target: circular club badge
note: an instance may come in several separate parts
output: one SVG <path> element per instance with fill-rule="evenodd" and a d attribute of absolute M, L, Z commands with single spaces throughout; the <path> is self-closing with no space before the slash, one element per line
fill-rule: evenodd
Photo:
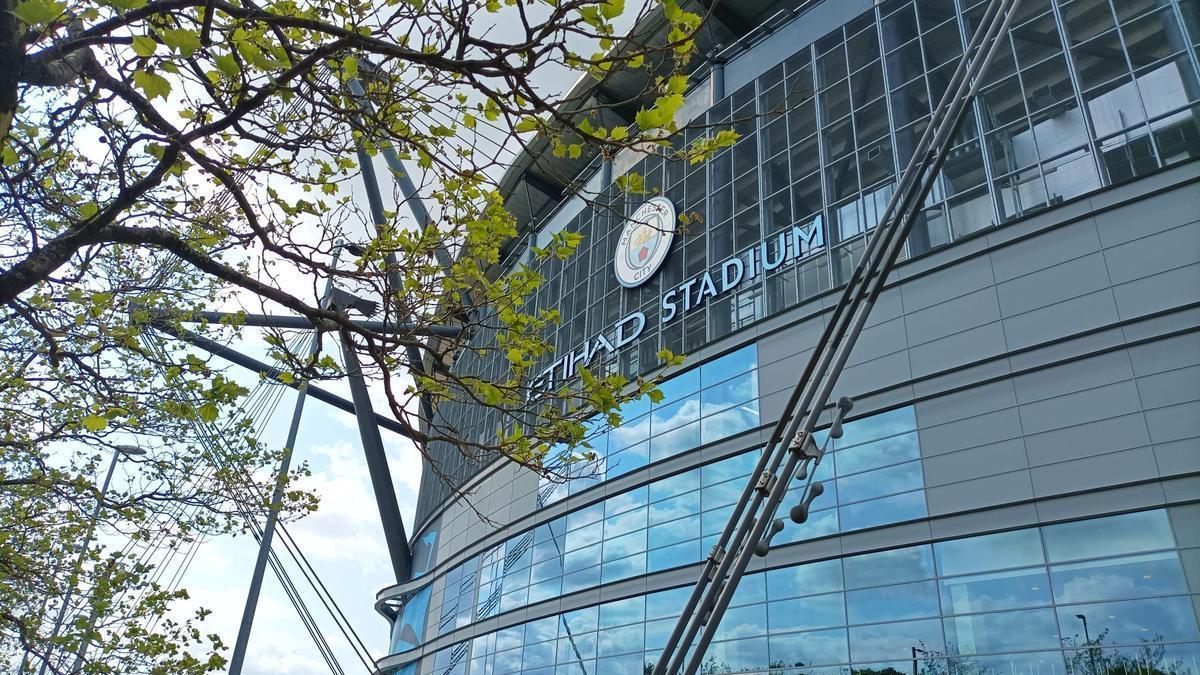
<path fill-rule="evenodd" d="M 623 287 L 632 288 L 642 285 L 658 270 L 667 256 L 676 228 L 676 213 L 672 202 L 664 197 L 654 197 L 640 207 L 626 222 L 618 239 L 614 261 L 614 269 L 617 280 Z"/>

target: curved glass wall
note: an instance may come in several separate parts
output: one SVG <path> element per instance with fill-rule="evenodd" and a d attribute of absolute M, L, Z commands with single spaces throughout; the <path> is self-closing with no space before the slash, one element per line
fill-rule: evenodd
<path fill-rule="evenodd" d="M 1200 633 L 1167 512 L 1156 510 L 915 546 L 751 574 L 744 578 L 704 662 L 705 673 L 758 672 L 835 675 L 968 674 L 989 675 L 1195 675 L 1200 672 Z M 654 662 L 691 588 L 684 587 L 602 604 L 504 629 L 437 652 L 422 670 L 430 675 L 643 675 Z"/>
<path fill-rule="evenodd" d="M 758 450 L 752 450 L 626 491 L 522 533 L 451 569 L 440 582 L 441 600 L 432 605 L 426 640 L 497 614 L 595 586 L 702 561 L 723 528 L 758 459 Z M 827 486 L 805 526 L 787 528 L 774 541 L 783 544 L 927 516 L 914 411 L 910 406 L 849 422 L 841 439 L 836 439 L 815 476 Z M 799 484 L 784 503 L 799 501 Z M 816 440 L 825 441 L 822 431 Z"/>

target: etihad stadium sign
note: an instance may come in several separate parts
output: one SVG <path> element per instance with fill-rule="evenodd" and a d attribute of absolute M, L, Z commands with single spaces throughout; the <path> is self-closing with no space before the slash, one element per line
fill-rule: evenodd
<path fill-rule="evenodd" d="M 661 293 L 656 316 L 649 317 L 642 311 L 631 312 L 581 346 L 562 356 L 538 374 L 530 384 L 532 391 L 547 390 L 574 378 L 581 366 L 587 366 L 604 353 L 613 354 L 639 337 L 650 321 L 665 325 L 712 302 L 717 298 L 766 273 L 799 262 L 825 250 L 826 244 L 822 219 L 817 215 L 811 222 L 786 229 Z M 674 207 L 666 198 L 655 197 L 631 217 L 622 230 L 614 257 L 614 269 L 620 283 L 627 288 L 637 287 L 649 280 L 665 261 L 675 228 Z M 654 234 L 643 231 L 647 223 L 657 227 Z M 672 214 L 668 224 L 659 220 L 667 213 Z"/>

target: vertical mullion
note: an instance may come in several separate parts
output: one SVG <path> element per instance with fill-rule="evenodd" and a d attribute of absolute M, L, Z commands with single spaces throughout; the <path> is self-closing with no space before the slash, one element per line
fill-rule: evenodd
<path fill-rule="evenodd" d="M 1075 62 L 1066 35 L 1066 30 L 1058 0 L 1049 3 L 1056 25 L 1060 45 L 1063 51 L 1069 78 L 1073 89 L 1073 94 L 1084 121 L 1087 140 L 1086 145 L 1091 151 L 1093 166 L 1101 180 L 1102 185 L 1107 183 L 1107 178 L 1099 163 L 1100 153 L 1099 145 L 1092 130 L 1091 120 L 1082 95 L 1082 88 L 1077 75 Z M 1030 133 L 1034 135 L 1034 139 L 1041 165 L 1043 181 L 1045 182 L 1044 157 L 1033 130 L 1032 116 L 1030 116 Z M 1105 2 L 1115 21 L 1116 15 L 1111 6 L 1111 0 Z M 1132 75 L 1127 53 L 1125 54 L 1126 65 Z M 1117 33 L 1121 36 L 1123 51 L 1125 51 L 1123 34 Z M 1047 188 L 1047 202 L 1051 198 Z"/>

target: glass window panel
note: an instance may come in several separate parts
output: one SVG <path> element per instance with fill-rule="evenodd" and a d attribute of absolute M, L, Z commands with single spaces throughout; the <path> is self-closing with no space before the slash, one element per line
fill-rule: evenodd
<path fill-rule="evenodd" d="M 645 644 L 647 650 L 656 649 L 662 649 L 665 645 L 677 621 L 675 618 L 671 618 L 647 623 L 645 629 Z M 679 607 L 686 601 L 686 597 L 679 600 Z"/>
<path fill-rule="evenodd" d="M 828 184 L 829 198 L 835 200 L 841 200 L 859 191 L 856 157 L 852 154 L 827 166 L 825 171 Z"/>
<path fill-rule="evenodd" d="M 869 145 L 858 153 L 858 157 L 861 173 L 861 180 L 864 188 L 869 188 L 894 175 L 894 160 L 891 148 L 890 138 L 883 138 Z"/>
<path fill-rule="evenodd" d="M 787 73 L 785 79 L 785 85 L 789 101 L 800 101 L 812 96 L 815 92 L 809 50 L 805 49 L 785 62 Z"/>
<path fill-rule="evenodd" d="M 626 418 L 621 425 L 609 431 L 609 445 L 610 451 L 616 451 L 647 440 L 649 436 L 650 426 L 650 419 L 647 415 L 633 420 Z"/>
<path fill-rule="evenodd" d="M 853 108 L 857 109 L 871 102 L 881 98 L 885 92 L 884 87 L 882 68 L 881 63 L 877 61 L 851 75 L 850 82 Z M 876 113 L 886 115 L 886 107 Z"/>
<path fill-rule="evenodd" d="M 994 208 L 989 194 L 984 188 L 980 190 L 953 198 L 947 203 L 952 232 L 956 239 L 987 228 L 996 223 Z"/>
<path fill-rule="evenodd" d="M 1187 592 L 1187 587 L 1177 553 L 1163 552 L 1136 556 L 1054 566 L 1050 569 L 1056 602 L 1069 603 L 1104 600 L 1111 600 Z"/>
<path fill-rule="evenodd" d="M 1073 90 L 1066 64 L 1065 58 L 1059 55 L 1021 72 L 1021 78 L 1031 114 L 1044 109 L 1072 96 Z"/>
<path fill-rule="evenodd" d="M 734 504 L 744 490 L 747 481 L 743 479 L 737 479 L 702 488 L 702 503 L 705 509 L 709 509 Z"/>
<path fill-rule="evenodd" d="M 1061 45 L 1054 17 L 1050 12 L 1034 20 L 1016 27 L 1011 31 L 1017 62 L 1021 68 L 1027 67 L 1061 52 Z"/>
<path fill-rule="evenodd" d="M 918 33 L 916 17 L 913 6 L 909 5 L 903 9 L 883 19 L 882 24 L 883 41 L 885 50 L 890 52 L 916 37 Z"/>
<path fill-rule="evenodd" d="M 558 663 L 578 663 L 580 659 L 594 659 L 596 655 L 596 637 L 595 633 L 587 634 L 578 634 L 568 633 L 568 637 L 559 638 L 557 642 Z"/>
<path fill-rule="evenodd" d="M 657 407 L 651 414 L 651 427 L 652 433 L 657 434 L 676 428 L 699 419 L 700 415 L 700 396 L 694 393 L 687 397 L 670 404 Z"/>
<path fill-rule="evenodd" d="M 1069 4 L 1065 4 L 1061 10 L 1067 33 L 1072 44 L 1078 44 L 1098 35 L 1114 27 L 1115 22 L 1108 0 L 1077 0 Z"/>
<path fill-rule="evenodd" d="M 747 476 L 754 470 L 759 456 L 757 451 L 751 451 L 729 457 L 701 467 L 701 485 L 712 485 L 732 479 Z"/>
<path fill-rule="evenodd" d="M 647 553 L 647 559 L 648 571 L 659 571 L 698 562 L 703 558 L 702 542 L 698 539 L 652 550 Z"/>
<path fill-rule="evenodd" d="M 648 463 L 648 444 L 642 443 L 609 456 L 607 463 L 607 478 L 611 479 L 642 467 Z"/>
<path fill-rule="evenodd" d="M 1043 169 L 1048 194 L 1052 203 L 1074 197 L 1092 191 L 1100 186 L 1100 179 L 1090 150 L 1085 148 L 1044 164 Z"/>
<path fill-rule="evenodd" d="M 845 604 L 841 593 L 833 593 L 817 596 L 772 602 L 768 604 L 769 629 L 772 633 L 838 626 L 845 624 Z"/>
<path fill-rule="evenodd" d="M 1156 146 L 1164 164 L 1169 164 L 1200 155 L 1200 107 L 1195 107 L 1151 123 Z"/>
<path fill-rule="evenodd" d="M 789 154 L 785 152 L 777 155 L 764 163 L 763 172 L 763 188 L 765 193 L 776 193 L 787 188 L 790 183 L 791 179 L 788 163 Z M 787 200 L 787 193 L 782 196 Z"/>
<path fill-rule="evenodd" d="M 701 473 L 697 468 L 650 483 L 647 487 L 651 504 L 651 512 L 653 512 L 655 502 L 685 494 L 694 489 Z"/>
<path fill-rule="evenodd" d="M 902 660 L 906 662 L 911 660 L 913 647 L 922 644 L 927 651 L 942 651 L 943 645 L 941 622 L 935 619 L 899 623 L 883 624 L 855 627 L 849 630 L 850 653 L 853 661 Z"/>
<path fill-rule="evenodd" d="M 755 427 L 759 422 L 758 401 L 754 400 L 704 418 L 700 422 L 701 428 L 700 439 L 701 445 L 713 442 Z"/>
<path fill-rule="evenodd" d="M 838 479 L 837 484 L 841 504 L 851 503 L 916 489 L 923 487 L 923 477 L 920 462 L 910 462 L 889 467 Z"/>
<path fill-rule="evenodd" d="M 1107 82 L 1129 72 L 1128 66 L 1119 33 L 1114 30 L 1073 48 L 1072 52 L 1078 77 L 1082 88 L 1087 89 Z"/>
<path fill-rule="evenodd" d="M 1026 529 L 941 542 L 933 546 L 940 574 L 946 576 L 1044 563 L 1040 540 L 1036 529 Z"/>
<path fill-rule="evenodd" d="M 850 119 L 846 119 L 824 130 L 822 136 L 825 148 L 825 155 L 827 162 L 841 157 L 854 150 L 854 130 Z"/>
<path fill-rule="evenodd" d="M 843 562 L 847 588 L 882 585 L 933 578 L 933 561 L 930 546 L 916 546 L 845 558 Z"/>
<path fill-rule="evenodd" d="M 1178 24 L 1170 7 L 1165 7 L 1160 11 L 1132 21 L 1124 25 L 1121 30 L 1125 37 L 1126 49 L 1134 69 L 1156 62 L 1183 48 L 1185 44 Z"/>
<path fill-rule="evenodd" d="M 871 142 L 886 136 L 889 132 L 887 107 L 886 102 L 882 99 L 855 113 L 854 118 L 857 139 L 859 147 L 864 147 Z"/>
<path fill-rule="evenodd" d="M 646 548 L 647 536 L 646 530 L 640 530 L 629 534 L 608 538 L 603 544 L 602 561 L 607 562 L 639 553 L 644 552 Z"/>
<path fill-rule="evenodd" d="M 705 668 L 717 673 L 724 673 L 766 669 L 768 664 L 767 651 L 767 641 L 764 637 L 720 642 L 715 642 L 711 644 L 705 657 Z"/>
<path fill-rule="evenodd" d="M 764 603 L 766 598 L 765 583 L 765 573 L 746 574 L 739 585 L 730 601 L 730 606 L 737 606 L 755 603 Z"/>
<path fill-rule="evenodd" d="M 773 600 L 838 590 L 843 588 L 841 563 L 838 559 L 767 571 L 766 576 L 766 585 L 768 596 Z"/>
<path fill-rule="evenodd" d="M 1195 100 L 1200 93 L 1200 85 L 1194 68 L 1186 55 L 1182 55 L 1174 59 L 1149 68 L 1138 73 L 1135 79 L 1143 101 L 1150 117 L 1154 118 L 1182 107 Z"/>
<path fill-rule="evenodd" d="M 757 398 L 758 390 L 757 371 L 752 371 L 745 374 L 704 390 L 701 394 L 701 414 L 706 416 L 725 409 Z"/>
<path fill-rule="evenodd" d="M 844 117 L 850 113 L 850 92 L 848 80 L 843 80 L 820 92 L 819 98 L 820 102 L 820 118 L 822 124 L 829 124 Z"/>
<path fill-rule="evenodd" d="M 1017 78 L 1010 78 L 981 92 L 979 100 L 983 111 L 983 120 L 985 129 L 993 129 L 1023 119 L 1025 115 L 1024 95 Z"/>
<path fill-rule="evenodd" d="M 880 52 L 877 34 L 873 26 L 847 39 L 847 48 L 849 63 L 849 71 L 853 73 L 869 63 L 879 58 Z"/>
<path fill-rule="evenodd" d="M 1083 624 L 1086 619 L 1088 633 L 1092 640 L 1114 645 L 1135 645 L 1145 641 L 1190 641 L 1198 639 L 1195 613 L 1188 597 L 1161 598 L 1059 607 L 1057 613 L 1065 644 L 1077 646 L 1085 643 Z"/>
<path fill-rule="evenodd" d="M 734 376 L 742 374 L 757 367 L 757 352 L 756 345 L 751 344 L 700 366 L 702 385 L 706 387 L 722 382 Z"/>
<path fill-rule="evenodd" d="M 847 637 L 845 628 L 815 632 L 774 635 L 769 638 L 769 655 L 773 667 L 802 667 L 806 669 L 811 666 L 842 663 L 847 661 Z"/>
<path fill-rule="evenodd" d="M 693 450 L 701 444 L 701 422 L 694 422 L 656 436 L 651 440 L 650 445 L 649 457 L 650 461 L 655 462 Z"/>
<path fill-rule="evenodd" d="M 610 628 L 599 632 L 597 653 L 600 657 L 632 652 L 641 652 L 644 648 L 644 624 L 639 623 L 617 628 Z"/>
<path fill-rule="evenodd" d="M 923 490 L 839 507 L 839 515 L 842 531 L 849 531 L 920 518 L 927 515 Z"/>
<path fill-rule="evenodd" d="M 640 553 L 631 556 L 610 562 L 605 562 L 602 566 L 601 583 L 609 583 L 646 573 L 646 553 Z"/>
<path fill-rule="evenodd" d="M 834 440 L 834 447 L 841 449 L 847 448 L 867 442 L 908 432 L 916 429 L 915 411 L 911 405 L 851 421 L 845 424 L 842 438 Z"/>
<path fill-rule="evenodd" d="M 846 77 L 847 73 L 847 63 L 844 45 L 840 42 L 840 37 L 833 37 L 832 41 L 837 43 L 827 51 L 817 50 L 820 55 L 816 58 L 818 82 L 818 87 L 825 87 Z"/>
<path fill-rule="evenodd" d="M 522 667 L 526 670 L 553 665 L 555 661 L 556 642 L 551 641 L 537 644 L 526 644 L 523 651 Z"/>
<path fill-rule="evenodd" d="M 948 196 L 963 193 L 974 187 L 982 184 L 986 179 L 986 172 L 984 168 L 982 153 L 978 141 L 973 141 L 967 144 L 950 150 L 943 168 L 943 174 L 946 190 Z"/>
<path fill-rule="evenodd" d="M 944 579 L 940 583 L 943 613 L 947 615 L 1042 605 L 1050 604 L 1050 593 L 1045 571 L 1041 569 L 1031 570 L 1019 570 Z"/>
<path fill-rule="evenodd" d="M 767 619 L 766 606 L 762 604 L 752 604 L 744 606 L 729 608 L 721 619 L 714 637 L 715 640 L 725 640 L 737 638 L 753 637 L 765 635 L 767 631 Z"/>
<path fill-rule="evenodd" d="M 563 558 L 563 568 L 565 572 L 572 572 L 600 563 L 601 546 L 600 542 L 587 547 L 566 553 Z M 598 530 L 601 528 L 587 528 Z"/>
<path fill-rule="evenodd" d="M 817 171 L 793 184 L 793 211 L 796 219 L 800 219 L 821 209 L 822 203 L 821 174 Z M 814 161 L 819 161 L 819 157 L 813 157 Z"/>
<path fill-rule="evenodd" d="M 659 525 L 653 526 L 649 529 L 649 540 L 654 547 L 666 546 L 689 540 L 700 538 L 700 516 L 697 514 Z"/>
<path fill-rule="evenodd" d="M 846 592 L 845 597 L 849 624 L 920 618 L 939 615 L 937 585 L 933 580 L 913 583 Z"/>
<path fill-rule="evenodd" d="M 797 139 L 804 138 L 816 132 L 818 127 L 816 115 L 816 99 L 812 98 L 796 104 L 788 111 L 787 116 L 790 137 L 794 143 Z"/>
<path fill-rule="evenodd" d="M 595 671 L 597 675 L 644 675 L 645 664 L 641 653 L 613 657 L 601 658 L 596 661 Z"/>
<path fill-rule="evenodd" d="M 731 506 L 706 511 L 701 514 L 701 524 L 702 536 L 707 536 L 717 534 L 721 532 L 728 521 L 733 510 Z"/>
<path fill-rule="evenodd" d="M 1140 512 L 1046 526 L 1042 528 L 1048 557 L 1051 562 L 1123 554 L 1169 548 L 1175 546 L 1166 512 L 1160 509 Z"/>
<path fill-rule="evenodd" d="M 893 53 L 888 54 L 885 58 L 885 66 L 887 71 L 889 86 L 894 89 L 901 85 L 921 76 L 925 71 L 921 43 L 917 41 L 912 41 Z"/>
<path fill-rule="evenodd" d="M 648 491 L 645 486 L 626 491 L 605 500 L 604 504 L 605 514 L 608 518 L 631 510 L 632 509 L 645 506 L 648 498 Z"/>
<path fill-rule="evenodd" d="M 1000 175 L 1028 167 L 1039 162 L 1033 135 L 1027 122 L 1023 121 L 992 133 L 988 135 L 988 149 L 994 174 Z"/>
<path fill-rule="evenodd" d="M 948 21 L 932 31 L 926 34 L 923 38 L 926 62 L 931 69 L 956 60 L 961 57 L 962 51 L 961 35 L 957 23 L 953 21 Z"/>
<path fill-rule="evenodd" d="M 917 5 L 917 11 L 922 29 L 927 31 L 932 27 L 937 26 L 943 22 L 953 18 L 957 15 L 957 9 L 953 0 L 918 0 Z"/>
<path fill-rule="evenodd" d="M 651 620 L 667 617 L 678 618 L 679 608 L 685 604 L 692 590 L 692 585 L 653 593 L 646 595 L 646 620 Z"/>
<path fill-rule="evenodd" d="M 1053 648 L 1058 646 L 1058 631 L 1053 611 L 1048 608 L 957 617 L 945 620 L 947 651 L 956 654 L 968 654 Z"/>
<path fill-rule="evenodd" d="M 930 98 L 924 79 L 918 79 L 892 92 L 891 97 L 892 110 L 897 125 L 904 125 L 924 117 L 930 113 Z"/>
<path fill-rule="evenodd" d="M 616 626 L 643 621 L 645 616 L 645 597 L 638 596 L 623 600 L 611 602 L 600 605 L 598 616 L 598 628 L 602 630 Z"/>
<path fill-rule="evenodd" d="M 836 451 L 835 455 L 839 476 L 856 473 L 920 457 L 917 434 L 912 432 Z"/>
<path fill-rule="evenodd" d="M 1097 137 L 1104 137 L 1144 122 L 1146 118 L 1136 87 L 1128 75 L 1085 93 L 1084 99 Z M 1048 142 L 1053 142 L 1047 137 L 1043 138 Z"/>
<path fill-rule="evenodd" d="M 908 240 L 909 255 L 914 256 L 950 242 L 948 223 L 943 207 L 939 206 L 934 208 L 926 210 L 919 215 L 917 220 L 914 224 Z"/>

